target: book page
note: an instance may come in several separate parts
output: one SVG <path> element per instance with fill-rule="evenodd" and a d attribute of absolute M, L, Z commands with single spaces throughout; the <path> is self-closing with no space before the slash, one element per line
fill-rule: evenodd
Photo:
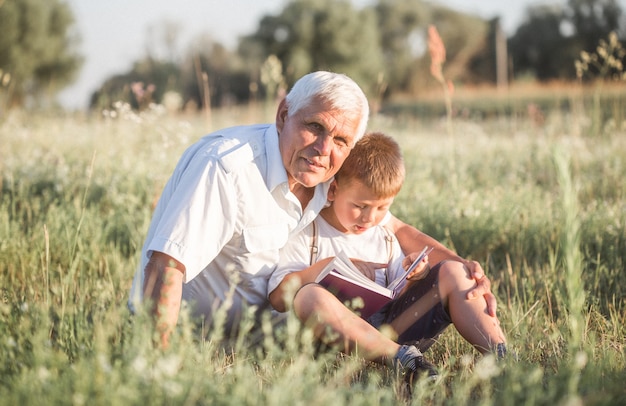
<path fill-rule="evenodd" d="M 324 279 L 329 273 L 339 274 L 346 280 L 350 281 L 356 285 L 390 298 L 393 298 L 393 291 L 377 284 L 361 273 L 343 251 L 342 251 L 326 266 L 316 279 L 318 283 Z"/>

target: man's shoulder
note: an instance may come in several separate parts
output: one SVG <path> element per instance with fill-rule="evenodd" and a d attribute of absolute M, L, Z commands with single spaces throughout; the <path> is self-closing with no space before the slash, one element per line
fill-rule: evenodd
<path fill-rule="evenodd" d="M 263 123 L 262 125 L 253 125 L 232 127 L 217 131 L 204 137 L 206 142 L 212 144 L 212 154 L 214 154 L 226 172 L 231 172 L 236 170 L 253 161 L 265 152 L 265 135 L 272 125 Z"/>

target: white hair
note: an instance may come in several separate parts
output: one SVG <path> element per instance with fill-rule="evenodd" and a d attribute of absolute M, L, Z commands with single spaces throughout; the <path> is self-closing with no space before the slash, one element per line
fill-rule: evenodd
<path fill-rule="evenodd" d="M 324 71 L 316 71 L 308 74 L 300 78 L 294 85 L 286 96 L 286 101 L 288 108 L 288 115 L 290 116 L 296 113 L 315 98 L 319 98 L 325 102 L 329 102 L 331 107 L 344 112 L 353 113 L 359 116 L 359 124 L 355 138 L 355 142 L 359 140 L 365 133 L 369 117 L 369 106 L 367 98 L 361 88 L 350 78 L 346 75 L 342 74 Z"/>

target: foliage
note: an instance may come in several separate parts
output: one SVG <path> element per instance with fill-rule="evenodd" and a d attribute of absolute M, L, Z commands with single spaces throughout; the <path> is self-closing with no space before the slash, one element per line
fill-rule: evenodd
<path fill-rule="evenodd" d="M 358 8 L 350 0 L 290 0 L 277 15 L 264 15 L 254 33 L 241 39 L 234 53 L 207 38 L 200 39 L 175 68 L 177 80 L 165 80 L 158 73 L 158 66 L 174 62 L 170 59 L 163 63 L 151 56 L 147 58 L 154 70 L 141 73 L 134 67 L 130 73 L 111 78 L 94 97 L 93 107 L 102 104 L 94 102 L 100 98 L 109 106 L 120 94 L 122 101 L 135 104 L 129 91 L 132 80 L 156 86 L 155 101 L 161 103 L 161 96 L 169 90 L 178 91 L 185 103 L 201 106 L 206 105 L 205 91 L 210 92 L 210 105 L 217 106 L 246 103 L 251 100 L 272 99 L 278 90 L 273 82 L 268 88 L 261 77 L 266 62 L 276 57 L 282 67 L 280 88 L 289 88 L 297 78 L 313 70 L 326 69 L 347 73 L 358 81 L 372 100 L 372 111 L 378 111 L 382 102 L 407 96 L 423 96 L 439 85 L 429 74 L 429 61 L 427 52 L 427 28 L 431 25 L 436 27 L 447 47 L 446 77 L 457 85 L 492 84 L 496 82 L 496 33 L 499 28 L 499 19 L 488 21 L 421 0 L 382 0 Z M 580 51 L 596 45 L 600 34 L 624 24 L 619 18 L 621 9 L 614 0 L 607 0 L 591 5 L 586 2 L 571 0 L 567 7 L 541 5 L 530 8 L 528 17 L 509 41 L 510 68 L 517 77 L 532 75 L 542 80 L 553 78 L 573 78 L 573 63 Z"/>
<path fill-rule="evenodd" d="M 345 72 L 358 81 L 373 100 L 397 93 L 422 90 L 432 84 L 427 75 L 428 69 L 424 62 L 427 21 L 434 20 L 445 29 L 443 37 L 450 45 L 450 70 L 454 79 L 494 80 L 474 72 L 466 75 L 464 69 L 472 58 L 480 58 L 478 52 L 484 44 L 485 24 L 479 19 L 416 0 L 410 2 L 385 0 L 374 6 L 357 9 L 348 0 L 327 0 L 323 1 L 298 0 L 288 2 L 279 15 L 269 15 L 262 18 L 255 33 L 241 39 L 236 53 L 232 53 L 207 38 L 200 38 L 177 68 L 170 60 L 163 62 L 151 57 L 137 63 L 130 72 L 110 79 L 92 97 L 92 107 L 110 107 L 117 99 L 138 106 L 130 90 L 132 81 L 155 85 L 154 99 L 157 103 L 168 88 L 179 91 L 185 103 L 191 102 L 198 106 L 204 103 L 200 73 L 206 76 L 213 106 L 220 106 L 271 97 L 277 92 L 273 83 L 268 87 L 261 76 L 268 61 L 277 58 L 282 67 L 280 88 L 288 88 L 300 76 L 312 70 L 323 69 Z M 157 74 L 160 66 L 171 66 L 179 79 L 164 81 L 165 77 Z M 140 72 L 136 67 L 145 65 L 154 69 Z"/>
<path fill-rule="evenodd" d="M 439 122 L 415 115 L 391 120 L 381 114 L 372 118 L 370 128 L 391 133 L 403 147 L 408 179 L 393 206 L 393 213 L 484 265 L 499 302 L 499 316 L 509 339 L 510 357 L 498 363 L 491 357 L 480 357 L 451 327 L 426 354 L 442 371 L 442 379 L 429 385 L 419 381 L 413 400 L 400 399 L 400 378 L 387 369 L 366 364 L 358 356 L 342 357 L 314 348 L 311 333 L 290 317 L 282 330 L 264 322 L 265 338 L 244 334 L 232 343 L 219 342 L 217 335 L 200 336 L 184 313 L 170 350 L 163 352 L 154 348 L 151 324 L 142 314 L 130 317 L 125 306 L 139 248 L 148 226 L 153 205 L 182 151 L 208 130 L 200 117 L 169 116 L 156 105 L 138 113 L 122 104 L 102 118 L 54 117 L 13 112 L 0 125 L 0 294 L 0 404 L 87 404 L 351 404 L 514 405 L 581 404 L 594 405 L 625 404 L 626 275 L 624 271 L 626 247 L 626 188 L 623 178 L 626 139 L 623 128 L 614 128 L 601 138 L 578 137 L 580 121 L 558 109 L 545 110 L 545 121 L 541 126 L 527 116 L 504 120 L 470 121 L 455 117 L 452 135 Z M 226 109 L 214 112 L 213 128 L 273 119 L 248 110 Z M 555 93 L 539 90 L 534 98 Z M 478 93 L 474 100 L 484 102 L 487 97 Z"/>
<path fill-rule="evenodd" d="M 621 82 L 626 82 L 626 71 L 623 64 L 626 62 L 626 51 L 618 40 L 616 32 L 610 32 L 608 40 L 601 39 L 594 53 L 582 51 L 580 54 L 580 59 L 575 61 L 576 74 L 579 81 L 591 81 L 595 87 L 593 98 L 592 115 L 592 125 L 591 133 L 595 135 L 601 135 L 603 132 L 603 127 L 607 120 L 611 120 L 619 125 L 624 122 L 625 118 L 620 103 L 614 102 L 608 116 L 601 102 L 601 95 L 603 92 L 603 87 L 610 83 L 613 84 Z"/>
<path fill-rule="evenodd" d="M 259 27 L 255 33 L 243 39 L 241 50 L 260 49 L 263 56 L 276 55 L 283 64 L 285 77 L 289 86 L 306 73 L 316 70 L 331 70 L 348 74 L 371 93 L 375 86 L 374 80 L 383 69 L 382 58 L 375 17 L 370 10 L 356 11 L 349 0 L 295 0 L 288 3 L 279 15 L 264 17 L 260 22 Z M 254 55 L 242 55 L 249 60 L 254 60 Z"/>
<path fill-rule="evenodd" d="M 602 81 L 607 80 L 626 81 L 626 71 L 623 64 L 626 57 L 626 51 L 618 39 L 616 32 L 610 32 L 607 40 L 601 38 L 594 52 L 581 51 L 580 55 L 580 59 L 575 61 L 576 75 L 580 81 L 585 77 L 589 76 Z"/>
<path fill-rule="evenodd" d="M 0 37 L 0 69 L 9 80 L 0 87 L 0 96 L 4 96 L 4 104 L 9 107 L 22 106 L 27 103 L 37 105 L 43 97 L 63 87 L 72 81 L 82 63 L 82 58 L 76 53 L 77 37 L 72 30 L 74 19 L 68 4 L 59 0 L 51 0 L 43 2 L 36 0 L 6 0 L 0 4 L 0 26 L 2 30 Z"/>
<path fill-rule="evenodd" d="M 110 108 L 117 102 L 124 102 L 139 110 L 146 108 L 150 104 L 140 100 L 132 89 L 132 83 L 141 83 L 145 86 L 152 86 L 154 90 L 150 102 L 161 103 L 165 94 L 172 92 L 178 93 L 187 108 L 192 110 L 205 107 L 204 86 L 209 90 L 208 100 L 215 106 L 225 106 L 244 103 L 250 100 L 249 84 L 251 79 L 245 75 L 238 58 L 224 47 L 207 37 L 198 37 L 180 63 L 149 57 L 135 62 L 129 72 L 113 76 L 105 81 L 91 96 L 90 107 L 95 110 Z"/>
<path fill-rule="evenodd" d="M 489 21 L 452 10 L 437 3 L 420 0 L 381 0 L 363 3 L 352 0 L 289 0 L 278 14 L 264 16 L 253 34 L 239 40 L 237 50 L 230 50 L 206 36 L 199 37 L 182 52 L 177 51 L 179 23 L 165 21 L 152 31 L 150 49 L 135 61 L 131 69 L 108 78 L 92 96 L 90 106 L 94 109 L 110 108 L 119 100 L 141 110 L 153 102 L 162 103 L 166 94 L 178 101 L 171 106 L 183 106 L 189 109 L 226 106 L 271 98 L 278 89 L 266 88 L 260 76 L 263 64 L 270 58 L 277 57 L 282 67 L 283 87 L 288 87 L 299 77 L 312 70 L 327 69 L 347 73 L 359 82 L 373 101 L 372 111 L 377 111 L 383 101 L 406 96 L 424 96 L 438 84 L 428 75 L 429 63 L 426 52 L 427 26 L 435 25 L 447 47 L 446 77 L 457 85 L 492 84 L 496 81 L 495 35 L 499 19 Z M 0 102 L 7 106 L 44 106 L 56 92 L 72 80 L 82 62 L 75 50 L 78 37 L 73 28 L 73 17 L 67 4 L 59 0 L 48 1 L 42 6 L 38 0 L 5 0 L 0 7 L 0 20 L 3 30 L 0 40 Z M 575 78 L 573 64 L 581 51 L 592 52 L 599 40 L 614 32 L 622 39 L 626 22 L 620 4 L 615 0 L 569 0 L 565 6 L 532 6 L 526 19 L 509 40 L 510 68 L 517 78 L 532 77 L 542 80 Z M 142 84 L 144 97 L 140 102 L 131 89 Z M 147 98 L 146 89 L 154 89 Z"/>
<path fill-rule="evenodd" d="M 98 111 L 112 107 L 115 102 L 127 102 L 134 108 L 139 110 L 144 108 L 152 101 L 161 100 L 167 90 L 179 88 L 178 82 L 180 75 L 180 70 L 178 66 L 171 62 L 164 62 L 148 58 L 148 59 L 137 61 L 132 68 L 130 72 L 113 76 L 106 80 L 99 89 L 92 94 L 90 102 L 90 107 Z M 150 87 L 152 89 L 149 93 L 147 101 L 143 92 L 138 92 L 136 88 L 132 84 L 141 84 L 142 88 Z"/>
<path fill-rule="evenodd" d="M 531 74 L 538 79 L 543 81 L 551 79 L 575 79 L 574 62 L 581 51 L 590 52 L 595 49 L 600 40 L 607 37 L 611 31 L 618 32 L 626 26 L 621 16 L 623 11 L 616 0 L 569 0 L 566 6 L 550 5 L 543 5 L 531 6 L 527 11 L 527 17 L 510 39 L 509 44 L 510 53 L 516 75 Z"/>
<path fill-rule="evenodd" d="M 416 58 L 423 54 L 423 29 L 429 20 L 428 14 L 429 6 L 420 0 L 413 0 L 409 1 L 403 0 L 381 0 L 374 6 L 378 20 L 380 36 L 380 42 L 383 54 L 385 66 L 385 77 L 389 84 L 389 89 L 407 89 L 411 83 L 412 66 Z"/>

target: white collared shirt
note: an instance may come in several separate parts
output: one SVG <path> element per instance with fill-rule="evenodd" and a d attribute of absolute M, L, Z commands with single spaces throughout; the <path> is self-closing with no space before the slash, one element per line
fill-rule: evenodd
<path fill-rule="evenodd" d="M 404 255 L 396 237 L 389 240 L 390 232 L 385 230 L 384 225 L 391 219 L 391 213 L 387 212 L 381 223 L 359 234 L 345 233 L 338 230 L 327 222 L 321 215 L 315 219 L 317 230 L 315 239 L 316 253 L 313 262 L 326 258 L 336 256 L 343 251 L 348 257 L 374 263 L 388 263 L 387 269 L 377 269 L 375 283 L 386 287 L 388 282 L 396 279 L 404 273 L 402 262 Z M 311 258 L 311 247 L 313 243 L 314 235 L 312 224 L 308 224 L 303 230 L 296 235 L 291 236 L 287 244 L 281 249 L 280 260 L 268 283 L 268 294 L 275 290 L 285 277 L 290 273 L 302 270 L 310 266 Z"/>
<path fill-rule="evenodd" d="M 289 190 L 286 171 L 282 162 L 275 125 L 256 125 L 229 128 L 207 135 L 189 148 L 182 156 L 164 190 L 155 211 L 142 253 L 131 291 L 131 303 L 141 299 L 143 272 L 152 251 L 164 252 L 185 265 L 186 269 L 183 288 L 183 300 L 193 303 L 196 313 L 209 316 L 225 301 L 229 291 L 233 290 L 233 303 L 229 321 L 234 321 L 244 303 L 260 306 L 267 304 L 267 281 L 279 259 L 279 251 L 286 243 L 290 235 L 299 231 L 313 220 L 325 204 L 329 182 L 316 186 L 313 198 L 304 210 L 295 196 Z"/>

